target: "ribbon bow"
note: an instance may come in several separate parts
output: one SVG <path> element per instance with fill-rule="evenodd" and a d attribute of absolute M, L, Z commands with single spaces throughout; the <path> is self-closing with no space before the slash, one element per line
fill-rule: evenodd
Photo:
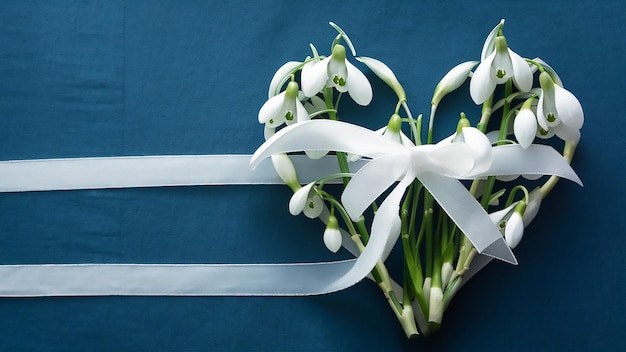
<path fill-rule="evenodd" d="M 372 159 L 354 175 L 342 194 L 342 202 L 351 218 L 357 220 L 369 205 L 394 183 L 399 182 L 381 204 L 373 219 L 370 240 L 351 271 L 367 274 L 378 260 L 384 260 L 397 240 L 400 230 L 399 205 L 407 187 L 417 178 L 427 189 L 442 208 L 465 234 L 480 253 L 514 264 L 517 260 L 499 231 L 485 211 L 459 180 L 495 175 L 528 174 L 555 175 L 580 183 L 578 177 L 560 154 L 549 146 L 535 145 L 525 150 L 517 145 L 492 147 L 486 136 L 475 128 L 464 128 L 461 133 L 453 139 L 447 139 L 435 145 L 403 145 L 392 141 L 368 129 L 347 123 L 328 120 L 312 120 L 284 128 L 258 148 L 250 162 L 254 168 L 263 159 L 273 154 L 313 150 L 331 150 L 357 154 Z"/>

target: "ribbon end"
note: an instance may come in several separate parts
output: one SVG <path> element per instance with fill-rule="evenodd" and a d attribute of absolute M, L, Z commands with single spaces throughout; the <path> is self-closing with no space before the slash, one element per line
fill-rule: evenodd
<path fill-rule="evenodd" d="M 514 255 L 509 246 L 507 245 L 505 240 L 502 238 L 495 241 L 483 250 L 478 253 L 489 256 L 506 262 L 514 265 L 518 264 L 517 260 Z"/>

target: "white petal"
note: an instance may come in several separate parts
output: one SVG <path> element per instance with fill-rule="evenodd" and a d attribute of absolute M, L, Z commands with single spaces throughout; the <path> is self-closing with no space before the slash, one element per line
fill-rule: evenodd
<path fill-rule="evenodd" d="M 330 57 L 329 57 L 317 62 L 313 60 L 303 66 L 301 74 L 301 88 L 304 94 L 308 97 L 312 97 L 321 91 L 324 87 L 328 78 L 327 67 Z"/>
<path fill-rule="evenodd" d="M 336 229 L 327 228 L 324 232 L 323 236 L 323 240 L 325 245 L 331 252 L 336 253 L 341 247 L 342 241 L 342 237 L 340 231 Z"/>
<path fill-rule="evenodd" d="M 295 216 L 299 214 L 304 210 L 307 205 L 309 197 L 309 193 L 314 185 L 314 181 L 304 186 L 294 193 L 290 199 L 289 204 L 289 212 Z"/>
<path fill-rule="evenodd" d="M 445 95 L 457 89 L 465 82 L 472 70 L 478 62 L 476 61 L 469 61 L 460 64 L 451 69 L 441 80 L 437 85 L 433 94 L 432 104 L 437 105 Z"/>
<path fill-rule="evenodd" d="M 304 215 L 310 219 L 314 219 L 320 216 L 324 209 L 323 202 L 321 198 L 316 194 L 309 198 L 306 205 L 303 210 Z"/>
<path fill-rule="evenodd" d="M 557 136 L 562 140 L 576 144 L 579 142 L 581 134 L 579 130 L 565 125 L 562 123 L 552 128 L 552 129 Z"/>
<path fill-rule="evenodd" d="M 309 101 L 307 101 L 304 105 L 304 106 L 309 114 L 310 115 L 322 110 L 326 110 L 327 108 L 325 102 L 320 97 L 315 95 L 315 96 L 310 97 Z"/>
<path fill-rule="evenodd" d="M 349 93 L 353 100 L 358 104 L 363 106 L 367 105 L 371 102 L 373 94 L 372 89 L 370 83 L 364 74 L 356 67 L 346 60 L 346 64 L 348 75 L 346 85 Z"/>
<path fill-rule="evenodd" d="M 272 154 L 271 159 L 275 170 L 281 179 L 288 185 L 292 187 L 298 184 L 295 168 L 290 158 L 285 154 Z"/>
<path fill-rule="evenodd" d="M 285 93 L 284 91 L 279 94 L 271 98 L 265 102 L 259 111 L 258 116 L 258 121 L 261 123 L 269 124 L 269 126 L 274 127 L 279 125 L 284 122 L 284 116 L 279 116 L 285 99 Z M 270 119 L 272 122 L 270 123 Z"/>
<path fill-rule="evenodd" d="M 494 78 L 498 84 L 502 84 L 506 82 L 509 78 L 513 77 L 514 71 L 510 56 L 507 47 L 507 51 L 499 51 L 496 48 L 496 55 L 492 64 L 492 66 L 495 72 L 504 71 L 504 76 L 500 77 L 494 75 Z"/>
<path fill-rule="evenodd" d="M 503 182 L 509 182 L 514 180 L 518 178 L 521 175 L 500 175 L 496 176 L 496 179 Z"/>
<path fill-rule="evenodd" d="M 272 137 L 275 133 L 277 128 L 271 127 L 266 124 L 265 126 L 264 124 L 264 139 L 267 140 Z"/>
<path fill-rule="evenodd" d="M 296 100 L 296 120 L 297 122 L 301 122 L 310 120 L 309 114 L 302 103 L 298 100 Z"/>
<path fill-rule="evenodd" d="M 518 245 L 521 240 L 523 235 L 524 227 L 521 215 L 515 211 L 511 216 L 507 222 L 505 229 L 505 239 L 510 248 L 514 248 Z"/>
<path fill-rule="evenodd" d="M 577 98 L 569 91 L 555 84 L 555 105 L 558 117 L 561 122 L 571 128 L 579 129 L 583 126 L 584 120 L 584 115 L 582 107 Z"/>
<path fill-rule="evenodd" d="M 508 207 L 489 214 L 488 214 L 493 223 L 497 225 L 498 223 L 509 216 L 516 203 L 514 203 Z"/>
<path fill-rule="evenodd" d="M 271 81 L 269 88 L 268 94 L 268 98 L 275 96 L 280 90 L 282 86 L 286 83 L 290 76 L 291 72 L 295 70 L 298 66 L 302 64 L 302 62 L 294 61 L 289 61 L 281 66 L 274 75 Z"/>
<path fill-rule="evenodd" d="M 530 67 L 528 63 L 519 55 L 510 49 L 508 49 L 509 55 L 510 56 L 514 74 L 513 78 L 514 82 L 518 89 L 524 92 L 529 91 L 532 87 L 533 79 L 533 75 Z"/>
<path fill-rule="evenodd" d="M 537 122 L 536 118 L 530 109 L 522 109 L 515 118 L 514 123 L 514 133 L 517 140 L 520 145 L 525 148 L 528 148 L 533 142 L 537 132 Z"/>
<path fill-rule="evenodd" d="M 542 128 L 547 131 L 549 130 L 548 122 L 545 116 L 544 109 L 543 110 L 544 105 L 545 97 L 544 99 L 545 94 L 542 92 L 540 95 L 539 100 L 537 106 L 537 121 Z"/>
<path fill-rule="evenodd" d="M 393 72 L 387 65 L 380 61 L 376 59 L 367 57 L 357 57 L 356 59 L 361 62 L 365 64 L 374 74 L 390 86 L 395 92 L 399 99 L 406 98 L 406 92 Z"/>
<path fill-rule="evenodd" d="M 537 137 L 541 139 L 549 139 L 553 137 L 555 135 L 554 128 L 549 128 L 551 129 L 546 130 L 542 128 L 538 128 L 536 136 Z"/>
<path fill-rule="evenodd" d="M 328 64 L 327 69 L 327 74 L 328 80 L 326 84 L 327 87 L 333 87 L 340 92 L 347 92 L 348 88 L 347 83 L 349 74 L 348 70 L 346 66 L 347 60 L 339 60 L 331 56 L 331 59 Z M 342 85 L 335 83 L 335 79 L 338 77 L 344 80 L 344 84 Z"/>
<path fill-rule="evenodd" d="M 305 153 L 310 159 L 315 160 L 319 159 L 326 155 L 330 151 L 326 150 L 308 150 L 310 151 L 305 151 Z"/>
<path fill-rule="evenodd" d="M 493 93 L 497 84 L 493 78 L 494 74 L 493 70 L 491 66 L 496 54 L 495 50 L 494 52 L 478 65 L 470 81 L 470 94 L 473 100 L 477 104 L 483 104 Z"/>

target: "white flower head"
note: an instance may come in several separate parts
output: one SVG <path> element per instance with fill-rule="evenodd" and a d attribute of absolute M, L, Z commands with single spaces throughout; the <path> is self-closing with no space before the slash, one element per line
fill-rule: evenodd
<path fill-rule="evenodd" d="M 532 143 L 537 133 L 537 119 L 531 108 L 532 102 L 535 98 L 529 98 L 523 105 L 519 112 L 515 118 L 513 127 L 515 136 L 519 144 L 524 148 L 528 148 Z"/>
<path fill-rule="evenodd" d="M 471 70 L 475 67 L 478 62 L 476 61 L 467 61 L 456 66 L 447 73 L 436 86 L 431 102 L 432 105 L 438 105 L 442 98 L 449 93 L 459 88 L 466 80 L 470 76 Z"/>
<path fill-rule="evenodd" d="M 582 107 L 577 98 L 569 91 L 556 84 L 547 72 L 542 72 L 539 77 L 539 81 L 542 89 L 537 108 L 537 120 L 542 129 L 546 131 L 552 129 L 557 136 L 565 141 L 577 143 L 580 138 L 580 129 L 584 122 L 584 115 Z"/>
<path fill-rule="evenodd" d="M 312 182 L 297 190 L 292 196 L 289 203 L 289 210 L 291 214 L 295 216 L 304 213 L 309 218 L 316 218 L 320 216 L 324 208 L 322 200 L 313 190 L 314 182 Z"/>
<path fill-rule="evenodd" d="M 333 48 L 330 56 L 322 60 L 314 59 L 305 64 L 301 72 L 302 90 L 307 97 L 311 97 L 317 94 L 325 87 L 333 87 L 342 93 L 346 92 L 349 93 L 353 100 L 360 105 L 366 106 L 371 102 L 373 93 L 371 85 L 365 75 L 357 68 L 346 59 L 346 48 L 340 44 L 336 44 Z"/>
<path fill-rule="evenodd" d="M 323 236 L 323 240 L 325 245 L 331 252 L 335 253 L 341 248 L 342 242 L 342 236 L 339 227 L 337 219 L 334 215 L 330 215 L 328 219 L 327 224 Z"/>
<path fill-rule="evenodd" d="M 298 181 L 296 171 L 294 166 L 290 158 L 284 153 L 279 153 L 271 156 L 271 160 L 276 172 L 283 182 L 293 189 L 297 189 L 301 186 Z"/>
<path fill-rule="evenodd" d="M 470 81 L 470 95 L 476 104 L 482 104 L 492 95 L 497 85 L 504 83 L 511 78 L 516 86 L 520 91 L 528 92 L 532 87 L 533 77 L 532 71 L 528 63 L 519 55 L 509 48 L 504 36 L 500 35 L 501 27 L 503 23 L 502 21 L 491 33 L 487 39 L 483 48 L 483 56 Z"/>
<path fill-rule="evenodd" d="M 270 98 L 264 104 L 259 111 L 258 116 L 258 121 L 264 124 L 268 127 L 274 128 L 278 127 L 284 123 L 288 124 L 309 120 L 309 115 L 303 105 L 298 98 L 299 86 L 297 82 L 292 81 L 288 83 L 286 90 Z"/>
<path fill-rule="evenodd" d="M 499 229 L 503 234 L 506 242 L 509 247 L 513 249 L 519 244 L 523 236 L 525 224 L 523 218 L 526 207 L 526 202 L 522 200 L 506 208 L 496 212 L 489 214 L 490 218 L 496 223 Z"/>

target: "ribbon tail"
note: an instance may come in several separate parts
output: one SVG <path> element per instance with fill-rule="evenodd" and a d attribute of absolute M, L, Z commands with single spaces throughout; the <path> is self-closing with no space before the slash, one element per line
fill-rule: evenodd
<path fill-rule="evenodd" d="M 373 220 L 370 239 L 365 248 L 357 260 L 354 266 L 341 278 L 334 282 L 323 291 L 334 291 L 339 290 L 338 287 L 348 287 L 353 285 L 368 275 L 373 269 L 379 260 L 384 260 L 389 248 L 394 245 L 400 233 L 399 205 L 407 187 L 408 187 L 415 177 L 407 174 L 381 204 Z"/>
<path fill-rule="evenodd" d="M 417 177 L 433 196 L 443 209 L 472 243 L 479 253 L 513 264 L 517 264 L 517 260 L 501 234 L 485 211 L 476 200 L 458 180 L 441 176 L 429 172 L 419 173 Z"/>
<path fill-rule="evenodd" d="M 474 178 L 488 176 L 521 175 L 553 175 L 570 180 L 582 186 L 582 182 L 578 176 L 562 155 L 550 146 L 533 144 L 526 149 L 519 145 L 509 145 L 494 147 L 492 151 L 492 163 L 490 168 L 484 172 L 472 174 L 467 178 Z"/>
<path fill-rule="evenodd" d="M 352 219 L 356 221 L 371 204 L 387 189 L 394 183 L 400 179 L 407 171 L 406 165 L 408 165 L 407 154 L 402 153 L 400 154 L 391 154 L 379 157 L 370 161 L 361 168 L 352 178 L 343 192 L 341 197 L 342 203 Z"/>

